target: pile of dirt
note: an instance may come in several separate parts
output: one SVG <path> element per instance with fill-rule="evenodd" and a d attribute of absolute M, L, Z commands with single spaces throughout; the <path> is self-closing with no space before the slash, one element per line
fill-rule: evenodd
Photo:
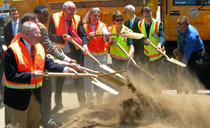
<path fill-rule="evenodd" d="M 136 78 L 136 76 L 131 76 L 127 86 L 122 87 L 118 96 L 110 95 L 106 97 L 103 104 L 99 105 L 94 104 L 90 104 L 85 107 L 80 109 L 77 114 L 73 115 L 64 123 L 63 128 L 120 128 L 124 127 L 147 128 L 209 128 L 210 126 L 210 120 L 209 122 L 210 115 L 208 114 L 210 110 L 210 100 L 209 96 L 194 94 L 190 93 L 196 87 L 202 88 L 198 81 L 192 83 L 192 79 L 183 81 L 184 85 L 180 88 L 187 89 L 187 94 L 183 93 L 179 94 L 167 94 L 161 93 L 160 89 L 161 90 L 166 87 L 161 81 L 161 79 L 153 80 L 153 81 L 143 78 Z M 170 80 L 164 84 L 172 84 Z"/>

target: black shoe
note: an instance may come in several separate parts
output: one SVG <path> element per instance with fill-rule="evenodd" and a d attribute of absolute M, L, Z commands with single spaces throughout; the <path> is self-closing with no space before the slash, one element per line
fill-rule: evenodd
<path fill-rule="evenodd" d="M 60 105 L 55 105 L 55 106 L 52 110 L 53 115 L 54 114 L 58 112 L 58 111 L 63 109 L 63 105 L 62 104 Z"/>
<path fill-rule="evenodd" d="M 47 122 L 47 123 L 42 126 L 45 128 L 58 128 L 63 124 L 61 123 L 55 122 L 52 118 Z"/>

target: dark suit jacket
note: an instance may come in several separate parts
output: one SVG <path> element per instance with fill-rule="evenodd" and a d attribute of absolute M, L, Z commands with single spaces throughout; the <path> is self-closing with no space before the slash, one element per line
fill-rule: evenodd
<path fill-rule="evenodd" d="M 133 43 L 135 51 L 134 53 L 135 57 L 136 59 L 136 57 L 140 57 L 144 56 L 144 52 L 143 54 L 144 50 L 144 44 L 142 39 L 139 40 L 133 39 Z M 125 22 L 125 26 L 126 26 L 131 29 L 132 29 L 133 32 L 140 33 L 138 27 L 138 22 L 143 18 L 139 18 L 141 17 L 136 16 L 133 23 L 132 28 L 130 26 L 130 20 L 126 20 Z"/>
<path fill-rule="evenodd" d="M 40 92 L 39 88 L 37 89 L 15 89 L 4 87 L 4 102 L 6 105 L 15 109 L 22 110 L 26 110 L 29 104 L 30 100 L 31 93 L 33 92 L 38 100 L 40 100 Z M 11 48 L 8 48 L 5 54 L 4 61 L 5 62 L 4 65 L 5 75 L 7 79 L 7 80 L 15 82 L 24 83 L 30 83 L 31 77 L 31 72 L 17 72 L 17 66 L 13 51 L 12 50 Z M 64 68 L 65 67 L 54 63 L 54 61 L 53 60 L 48 58 L 45 55 L 45 69 L 47 69 L 49 71 L 58 72 L 62 72 Z"/>
<path fill-rule="evenodd" d="M 4 36 L 7 47 L 8 47 L 14 36 L 12 28 L 12 21 L 10 21 L 4 28 Z M 18 29 L 20 28 L 20 22 L 19 20 Z"/>

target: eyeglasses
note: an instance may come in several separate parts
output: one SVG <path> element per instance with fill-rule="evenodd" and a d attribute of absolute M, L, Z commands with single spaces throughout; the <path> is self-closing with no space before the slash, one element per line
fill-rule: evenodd
<path fill-rule="evenodd" d="M 65 10 L 66 14 L 67 13 L 73 14 L 76 13 L 76 10 Z"/>
<path fill-rule="evenodd" d="M 117 19 L 114 21 L 118 22 L 122 22 L 124 20 L 120 19 Z"/>
<path fill-rule="evenodd" d="M 40 30 L 39 32 L 35 31 L 27 31 L 30 32 L 36 35 L 40 35 L 41 34 Z"/>
<path fill-rule="evenodd" d="M 96 18 L 100 18 L 100 15 L 92 15 Z"/>

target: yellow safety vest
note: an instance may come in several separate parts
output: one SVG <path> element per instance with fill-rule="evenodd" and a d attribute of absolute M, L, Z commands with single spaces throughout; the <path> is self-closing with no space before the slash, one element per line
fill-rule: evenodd
<path fill-rule="evenodd" d="M 154 19 L 153 20 L 153 21 L 150 28 L 149 39 L 155 46 L 158 46 L 159 40 L 158 31 L 159 33 L 159 26 L 160 22 Z M 150 45 L 144 45 L 144 54 L 149 57 L 149 60 L 152 61 L 156 60 L 162 57 L 163 55 L 160 53 L 154 48 Z M 143 35 L 144 33 L 144 37 L 147 38 L 147 35 L 145 25 L 145 21 L 144 19 L 140 21 L 139 20 L 138 26 L 139 30 Z M 162 51 L 165 52 L 165 48 L 163 46 Z"/>
<path fill-rule="evenodd" d="M 127 60 L 129 59 L 125 53 L 115 44 L 114 44 L 110 46 L 110 54 L 112 58 L 120 60 Z M 111 38 L 115 39 L 117 42 L 118 43 L 125 49 L 125 51 L 129 53 L 130 50 L 128 45 L 127 43 L 127 39 L 126 37 L 118 36 L 111 36 Z M 122 25 L 122 28 L 120 33 L 127 32 L 131 32 L 133 31 L 124 25 Z M 116 27 L 117 26 L 113 25 L 109 27 L 110 32 L 113 33 L 117 33 L 116 28 Z"/>

